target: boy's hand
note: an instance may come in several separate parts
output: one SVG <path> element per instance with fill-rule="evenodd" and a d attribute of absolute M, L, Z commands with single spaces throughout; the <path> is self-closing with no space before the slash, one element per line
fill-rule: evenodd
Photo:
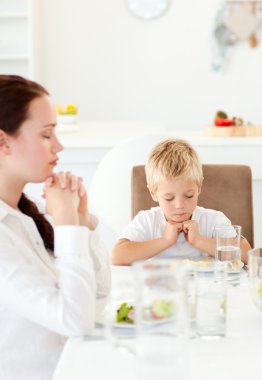
<path fill-rule="evenodd" d="M 195 220 L 190 220 L 183 222 L 183 232 L 185 233 L 185 237 L 188 242 L 192 245 L 194 246 L 196 242 L 200 239 L 201 236 L 200 235 L 198 224 Z"/>
<path fill-rule="evenodd" d="M 178 223 L 171 221 L 167 221 L 165 229 L 163 235 L 164 240 L 165 240 L 170 246 L 176 243 L 178 238 L 179 233 L 182 231 L 183 227 L 182 223 Z"/>

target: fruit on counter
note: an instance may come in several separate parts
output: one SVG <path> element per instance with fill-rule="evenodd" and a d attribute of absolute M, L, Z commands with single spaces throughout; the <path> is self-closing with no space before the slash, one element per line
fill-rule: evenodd
<path fill-rule="evenodd" d="M 227 114 L 223 111 L 219 110 L 220 111 L 217 111 L 215 116 L 214 123 L 217 126 L 232 126 L 233 124 L 233 119 L 229 119 Z"/>
<path fill-rule="evenodd" d="M 219 112 L 218 110 L 215 117 L 222 119 L 228 119 L 228 115 L 223 111 L 219 110 Z"/>
<path fill-rule="evenodd" d="M 244 125 L 244 121 L 243 119 L 239 117 L 235 117 L 229 118 L 226 112 L 220 110 L 218 111 L 217 111 L 215 115 L 214 122 L 215 126 L 223 127 L 234 126 L 240 126 Z"/>
<path fill-rule="evenodd" d="M 63 114 L 63 111 L 61 106 L 57 105 L 56 108 L 56 114 L 59 115 Z"/>
<path fill-rule="evenodd" d="M 76 106 L 72 104 L 70 104 L 66 106 L 65 113 L 66 114 L 74 115 L 77 114 L 78 111 Z"/>
<path fill-rule="evenodd" d="M 72 104 L 67 104 L 69 105 L 66 105 L 65 109 L 58 105 L 56 107 L 56 111 L 57 115 L 76 115 L 78 113 L 78 109 L 76 105 Z"/>
<path fill-rule="evenodd" d="M 244 120 L 242 118 L 238 117 L 233 117 L 233 124 L 236 126 L 240 126 L 244 125 Z"/>
<path fill-rule="evenodd" d="M 227 119 L 215 118 L 214 123 L 217 126 L 224 126 L 224 127 L 228 126 L 232 126 L 233 124 L 233 120 L 231 119 Z"/>

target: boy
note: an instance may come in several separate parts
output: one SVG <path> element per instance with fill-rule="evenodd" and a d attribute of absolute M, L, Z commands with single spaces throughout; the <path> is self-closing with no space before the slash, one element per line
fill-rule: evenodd
<path fill-rule="evenodd" d="M 138 260 L 143 260 L 155 257 L 194 258 L 203 258 L 215 255 L 215 249 L 214 228 L 216 224 L 231 224 L 230 220 L 221 212 L 197 206 L 198 197 L 200 193 L 203 179 L 202 166 L 196 152 L 187 141 L 175 139 L 168 139 L 156 145 L 149 156 L 145 169 L 148 188 L 153 199 L 159 203 L 159 207 L 154 207 L 149 210 L 139 212 L 126 228 L 113 248 L 112 255 L 112 264 L 117 265 L 129 265 Z M 247 262 L 247 256 L 250 246 L 247 240 L 241 238 L 242 261 Z"/>

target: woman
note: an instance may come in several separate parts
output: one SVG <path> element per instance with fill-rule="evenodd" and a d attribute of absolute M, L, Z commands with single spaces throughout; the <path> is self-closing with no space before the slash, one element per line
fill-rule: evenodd
<path fill-rule="evenodd" d="M 9 380 L 46 380 L 51 378 L 66 338 L 91 333 L 94 325 L 96 296 L 101 297 L 106 296 L 109 290 L 110 279 L 107 255 L 99 242 L 95 228 L 96 220 L 88 213 L 86 193 L 80 178 L 68 173 L 53 174 L 58 160 L 58 154 L 63 148 L 55 135 L 56 119 L 54 107 L 47 91 L 38 84 L 20 77 L 0 75 L 0 269 L 0 379 Z M 54 228 L 39 211 L 36 205 L 25 196 L 23 189 L 28 182 L 45 182 L 44 193 L 46 201 L 46 211 L 51 217 Z"/>

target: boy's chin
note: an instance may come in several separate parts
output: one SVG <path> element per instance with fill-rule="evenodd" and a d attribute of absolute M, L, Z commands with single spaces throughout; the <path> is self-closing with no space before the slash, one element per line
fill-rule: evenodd
<path fill-rule="evenodd" d="M 189 219 L 188 216 L 189 215 L 185 215 L 181 216 L 173 216 L 168 219 L 170 220 L 177 223 L 181 223 L 187 221 Z"/>

